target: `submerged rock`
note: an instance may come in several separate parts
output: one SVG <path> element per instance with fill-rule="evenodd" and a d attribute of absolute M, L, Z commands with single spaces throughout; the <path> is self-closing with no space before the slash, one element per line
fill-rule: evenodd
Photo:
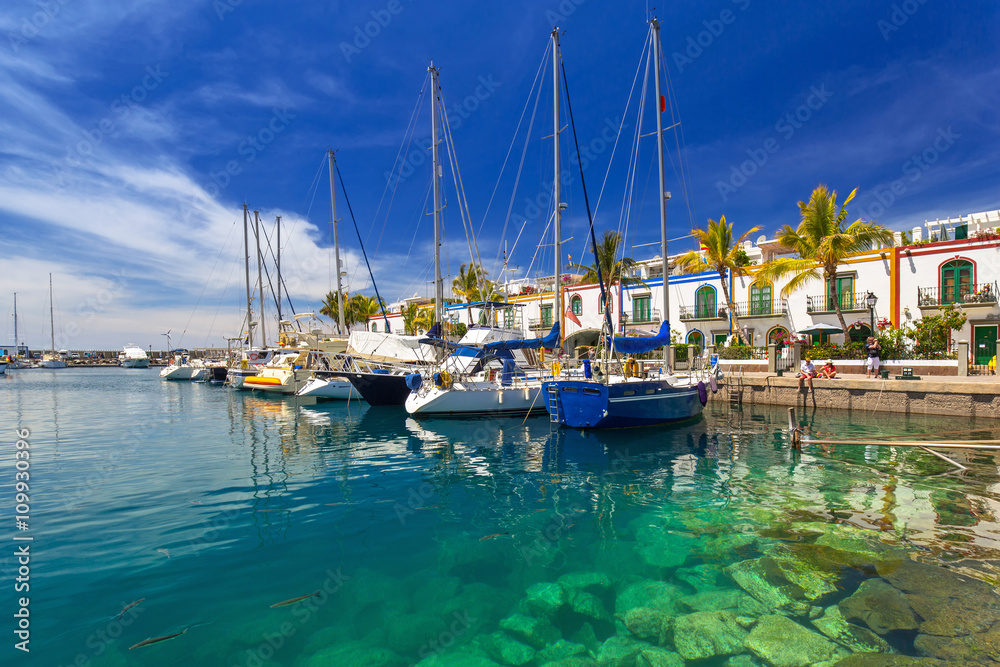
<path fill-rule="evenodd" d="M 941 636 L 961 636 L 987 632 L 1000 618 L 1000 597 L 990 585 L 979 580 L 952 572 L 941 567 L 908 561 L 895 567 L 880 569 L 880 573 L 892 585 L 903 592 L 914 612 L 923 619 L 920 625 L 920 633 Z"/>
<path fill-rule="evenodd" d="M 584 591 L 577 591 L 572 596 L 570 600 L 570 608 L 577 613 L 597 621 L 612 621 L 611 616 L 604 604 L 599 598 L 592 594 Z"/>
<path fill-rule="evenodd" d="M 938 636 L 923 634 L 918 635 L 914 643 L 915 647 L 922 653 L 928 656 L 948 661 L 952 664 L 975 665 L 995 665 L 1000 664 L 1000 622 L 997 622 L 986 632 L 957 637 L 949 636 Z"/>
<path fill-rule="evenodd" d="M 694 595 L 681 597 L 678 602 L 681 606 L 692 612 L 701 611 L 711 611 L 727 609 L 737 609 L 743 593 L 739 590 L 729 589 L 708 591 Z"/>
<path fill-rule="evenodd" d="M 642 648 L 635 662 L 636 667 L 685 667 L 685 660 L 677 653 L 662 648 L 654 647 Z"/>
<path fill-rule="evenodd" d="M 634 667 L 636 659 L 646 645 L 631 638 L 615 636 L 610 638 L 601 645 L 597 655 L 597 662 L 600 667 Z"/>
<path fill-rule="evenodd" d="M 723 570 L 720 566 L 709 564 L 702 564 L 689 568 L 678 568 L 674 574 L 674 578 L 686 584 L 699 593 L 719 588 L 719 580 Z"/>
<path fill-rule="evenodd" d="M 951 667 L 936 659 L 906 656 L 894 654 L 853 654 L 834 663 L 834 667 Z"/>
<path fill-rule="evenodd" d="M 779 610 L 797 616 L 804 616 L 808 614 L 810 605 L 801 601 L 805 593 L 801 586 L 789 580 L 777 562 L 768 555 L 760 558 L 738 562 L 726 568 L 726 572 L 738 586 L 770 610 Z"/>
<path fill-rule="evenodd" d="M 502 632 L 496 632 L 478 638 L 478 645 L 488 656 L 499 663 L 513 667 L 519 667 L 532 662 L 535 656 L 535 652 L 533 648 L 511 638 Z"/>
<path fill-rule="evenodd" d="M 717 611 L 713 612 L 699 612 L 675 618 L 673 628 L 673 641 L 678 653 L 686 659 L 699 660 L 738 654 L 744 651 L 744 643 L 748 635 L 746 630 L 737 622 L 735 614 L 728 611 Z"/>
<path fill-rule="evenodd" d="M 830 639 L 844 646 L 854 652 L 869 653 L 891 653 L 891 648 L 883 639 L 868 629 L 848 622 L 843 616 L 838 606 L 834 605 L 825 609 L 822 616 L 812 621 L 813 626 Z"/>
<path fill-rule="evenodd" d="M 817 664 L 831 661 L 846 651 L 816 632 L 811 631 L 788 618 L 780 615 L 770 615 L 762 618 L 751 632 L 746 642 L 747 647 L 757 656 L 773 667 L 809 667 Z"/>
<path fill-rule="evenodd" d="M 646 525 L 639 528 L 636 534 L 638 543 L 637 552 L 640 558 L 645 564 L 657 568 L 676 568 L 681 566 L 685 563 L 696 540 L 661 527 Z"/>
<path fill-rule="evenodd" d="M 881 579 L 870 579 L 863 582 L 856 592 L 838 604 L 843 617 L 849 621 L 859 621 L 880 635 L 899 630 L 912 630 L 918 628 L 919 622 L 905 595 Z"/>
<path fill-rule="evenodd" d="M 567 603 L 569 597 L 564 587 L 558 583 L 545 582 L 532 585 L 527 591 L 527 594 L 523 601 L 526 609 L 548 617 L 555 615 L 561 607 Z"/>
<path fill-rule="evenodd" d="M 313 655 L 305 661 L 303 667 L 325 667 L 331 665 L 365 665 L 369 667 L 404 667 L 410 663 L 389 649 L 372 646 L 358 642 L 353 642 L 349 644 L 330 647 Z"/>
<path fill-rule="evenodd" d="M 394 651 L 400 654 L 415 654 L 430 642 L 438 639 L 448 632 L 445 622 L 436 617 L 413 614 L 407 614 L 394 617 L 385 627 L 386 643 Z"/>
<path fill-rule="evenodd" d="M 621 614 L 635 607 L 644 607 L 658 609 L 670 614 L 676 613 L 676 601 L 682 595 L 676 587 L 660 581 L 644 580 L 630 585 L 620 592 L 616 599 L 615 606 L 616 613 Z"/>
<path fill-rule="evenodd" d="M 564 639 L 563 638 L 540 650 L 536 655 L 536 661 L 540 664 L 551 663 L 571 658 L 586 657 L 588 652 L 586 647 L 582 644 L 571 642 Z"/>
<path fill-rule="evenodd" d="M 643 607 L 636 607 L 619 616 L 630 633 L 638 638 L 658 644 L 662 644 L 671 619 L 670 615 L 661 610 Z"/>
<path fill-rule="evenodd" d="M 537 649 L 541 649 L 559 640 L 561 634 L 549 621 L 521 614 L 514 614 L 500 621 L 500 627 L 514 638 Z"/>
<path fill-rule="evenodd" d="M 479 647 L 467 646 L 449 652 L 430 655 L 419 662 L 415 667 L 500 667 L 500 663 L 493 661 Z"/>
<path fill-rule="evenodd" d="M 611 577 L 601 572 L 576 572 L 563 575 L 558 579 L 558 583 L 566 589 L 570 591 L 575 591 L 580 590 L 598 594 L 602 593 L 610 589 L 613 585 L 613 581 Z"/>

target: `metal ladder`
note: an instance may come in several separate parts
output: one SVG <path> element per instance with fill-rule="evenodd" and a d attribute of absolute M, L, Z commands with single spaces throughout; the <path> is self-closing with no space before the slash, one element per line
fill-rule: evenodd
<path fill-rule="evenodd" d="M 550 418 L 550 422 L 555 423 L 561 423 L 560 414 L 560 404 L 558 390 L 558 386 L 554 384 L 550 384 L 547 389 L 547 407 Z"/>
<path fill-rule="evenodd" d="M 741 365 L 740 371 L 734 382 L 731 383 L 727 381 L 726 385 L 727 389 L 729 403 L 737 405 L 741 404 L 744 385 L 744 377 L 743 376 L 744 370 Z"/>

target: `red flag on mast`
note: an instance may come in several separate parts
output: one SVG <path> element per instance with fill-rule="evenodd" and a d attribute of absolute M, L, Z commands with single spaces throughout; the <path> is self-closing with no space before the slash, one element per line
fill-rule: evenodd
<path fill-rule="evenodd" d="M 581 326 L 581 322 L 576 314 L 572 312 L 572 305 L 567 309 L 565 314 L 566 318 L 574 322 L 577 326 Z"/>

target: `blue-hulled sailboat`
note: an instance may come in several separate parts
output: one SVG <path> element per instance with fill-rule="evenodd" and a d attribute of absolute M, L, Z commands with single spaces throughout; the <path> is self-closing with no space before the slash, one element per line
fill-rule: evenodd
<path fill-rule="evenodd" d="M 597 245 L 585 182 L 583 188 L 590 224 L 590 233 L 604 309 L 605 359 L 594 370 L 588 360 L 584 361 L 584 378 L 554 379 L 543 381 L 542 391 L 551 420 L 567 427 L 597 429 L 655 425 L 692 419 L 700 415 L 707 398 L 706 384 L 693 375 L 679 376 L 672 374 L 666 364 L 651 373 L 642 373 L 637 362 L 627 355 L 649 352 L 670 344 L 666 220 L 666 204 L 669 194 L 665 191 L 660 84 L 661 52 L 659 38 L 659 22 L 654 18 L 649 26 L 655 64 L 661 232 L 663 282 L 663 306 L 664 320 L 656 336 L 638 337 L 610 336 L 613 329 L 607 305 L 607 294 L 597 255 Z M 575 139 L 576 134 L 567 92 L 567 100 Z"/>

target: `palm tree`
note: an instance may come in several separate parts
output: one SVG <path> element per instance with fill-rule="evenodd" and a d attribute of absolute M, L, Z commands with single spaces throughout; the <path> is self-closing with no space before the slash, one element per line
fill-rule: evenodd
<path fill-rule="evenodd" d="M 459 275 L 453 279 L 452 290 L 454 294 L 461 296 L 467 304 L 478 301 L 485 301 L 504 297 L 494 282 L 486 278 L 487 271 L 477 264 L 473 263 L 468 264 L 462 263 L 460 267 Z M 469 321 L 472 321 L 471 306 L 467 306 Z"/>
<path fill-rule="evenodd" d="M 346 303 L 347 309 L 351 316 L 351 323 L 366 323 L 369 317 L 380 312 L 381 308 L 381 304 L 377 298 L 360 294 L 356 294 Z"/>
<path fill-rule="evenodd" d="M 781 245 L 797 253 L 799 258 L 778 258 L 761 268 L 759 276 L 771 282 L 789 275 L 793 275 L 781 292 L 786 297 L 810 281 L 822 278 L 828 286 L 828 293 L 846 337 L 848 329 L 841 308 L 836 279 L 838 266 L 851 254 L 891 244 L 893 240 L 892 231 L 880 225 L 859 219 L 845 228 L 847 204 L 852 201 L 858 191 L 856 187 L 837 210 L 837 191 L 831 191 L 822 183 L 812 193 L 808 203 L 800 201 L 801 221 L 796 229 L 786 225 L 779 229 L 776 238 Z"/>
<path fill-rule="evenodd" d="M 676 263 L 683 273 L 696 273 L 715 270 L 719 275 L 724 297 L 731 315 L 733 326 L 745 345 L 751 345 L 739 324 L 737 315 L 728 286 L 727 273 L 731 273 L 735 277 L 747 276 L 745 257 L 741 256 L 743 243 L 748 236 L 760 230 L 760 226 L 754 226 L 734 241 L 732 231 L 733 223 L 728 223 L 723 214 L 718 222 L 709 219 L 708 230 L 696 229 L 692 231 L 693 236 L 698 239 L 704 250 L 700 252 L 692 250 L 681 256 Z"/>
<path fill-rule="evenodd" d="M 635 283 L 644 284 L 642 280 L 623 275 L 631 270 L 638 264 L 634 259 L 627 257 L 617 259 L 622 237 L 620 233 L 609 230 L 605 230 L 597 248 L 597 263 L 590 265 L 571 264 L 568 266 L 585 272 L 581 280 L 581 284 L 590 284 L 598 282 L 598 265 L 606 287 L 620 281 L 623 284 Z"/>
<path fill-rule="evenodd" d="M 335 322 L 339 322 L 339 308 L 340 300 L 339 296 L 336 292 L 332 291 L 325 296 L 320 310 L 320 314 L 330 318 Z M 343 296 L 345 300 L 345 324 L 349 329 L 351 324 L 348 320 L 349 311 L 346 292 Z"/>

